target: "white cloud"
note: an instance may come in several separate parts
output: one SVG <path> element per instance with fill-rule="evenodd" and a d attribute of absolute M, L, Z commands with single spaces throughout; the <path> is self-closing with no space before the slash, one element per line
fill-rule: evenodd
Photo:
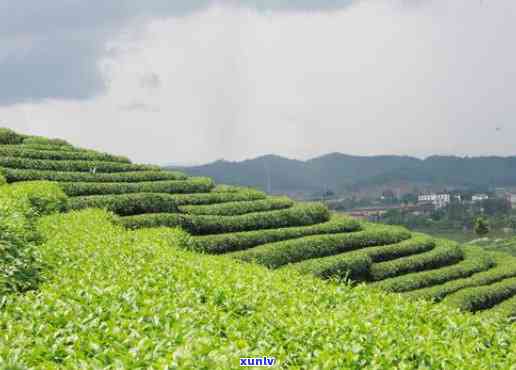
<path fill-rule="evenodd" d="M 129 155 L 138 162 L 204 162 L 220 158 L 239 159 L 272 152 L 292 157 L 305 158 L 332 151 L 354 154 L 471 154 L 516 154 L 511 138 L 515 136 L 516 52 L 512 45 L 516 27 L 516 4 L 508 0 L 473 4 L 468 0 L 418 2 L 419 6 L 406 6 L 405 0 L 361 2 L 345 10 L 319 13 L 261 12 L 249 8 L 216 6 L 187 16 L 153 20 L 144 30 L 122 32 L 110 41 L 110 55 L 98 62 L 108 86 L 106 94 L 84 102 L 57 100 L 0 108 L 0 117 L 12 127 L 43 135 L 64 137 L 77 144 Z"/>

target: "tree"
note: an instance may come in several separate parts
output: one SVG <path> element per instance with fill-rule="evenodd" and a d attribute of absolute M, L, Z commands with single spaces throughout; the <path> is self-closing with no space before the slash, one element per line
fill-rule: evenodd
<path fill-rule="evenodd" d="M 490 229 L 488 221 L 484 218 L 483 217 L 479 217 L 475 220 L 475 224 L 474 229 L 476 234 L 480 237 L 481 237 L 489 233 Z"/>

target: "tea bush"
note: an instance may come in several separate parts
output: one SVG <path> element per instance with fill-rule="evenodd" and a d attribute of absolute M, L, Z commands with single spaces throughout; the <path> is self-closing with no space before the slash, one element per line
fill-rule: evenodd
<path fill-rule="evenodd" d="M 153 214 L 145 214 L 133 216 L 127 216 L 120 219 L 123 225 L 129 228 L 144 228 L 164 226 L 171 227 L 181 227 L 195 235 L 217 234 L 224 233 L 253 230 L 278 228 L 290 226 L 296 226 L 311 225 L 323 222 L 329 219 L 329 213 L 327 209 L 324 205 L 317 203 L 312 204 L 300 204 L 288 209 L 264 212 L 253 213 L 237 216 L 213 216 L 191 215 L 169 213 Z"/>
<path fill-rule="evenodd" d="M 372 263 L 371 259 L 367 254 L 360 252 L 350 252 L 326 257 L 309 259 L 296 263 L 287 265 L 287 268 L 293 269 L 303 274 L 312 274 L 323 279 L 334 278 L 341 280 L 352 280 L 356 281 L 361 280 L 367 280 L 369 275 L 369 270 Z"/>
<path fill-rule="evenodd" d="M 31 136 L 24 138 L 24 139 L 22 143 L 24 144 L 31 145 L 44 145 L 63 146 L 70 146 L 70 145 L 66 140 L 55 138 L 49 138 L 37 136 Z"/>
<path fill-rule="evenodd" d="M 145 171 L 129 172 L 107 173 L 96 173 L 56 171 L 42 170 L 24 169 L 0 168 L 0 172 L 4 175 L 8 182 L 16 182 L 40 180 L 63 182 L 102 182 L 125 183 L 150 181 L 183 180 L 187 179 L 186 175 L 180 172 L 164 171 Z"/>
<path fill-rule="evenodd" d="M 438 240 L 435 247 L 430 251 L 393 260 L 374 264 L 371 268 L 371 279 L 377 281 L 409 273 L 421 271 L 445 266 L 455 264 L 463 259 L 463 251 L 457 243 L 445 240 Z"/>
<path fill-rule="evenodd" d="M 293 206 L 294 202 L 287 197 L 271 197 L 262 200 L 250 201 L 231 202 L 212 205 L 188 206 L 183 206 L 179 207 L 179 210 L 184 213 L 196 215 L 207 215 L 230 216 L 246 214 L 247 213 L 258 212 L 275 210 L 289 208 Z"/>
<path fill-rule="evenodd" d="M 68 196 L 107 195 L 137 193 L 202 193 L 209 192 L 214 186 L 212 179 L 199 177 L 185 180 L 150 181 L 144 182 L 125 183 L 87 182 L 64 182 L 59 184 Z"/>
<path fill-rule="evenodd" d="M 271 268 L 276 268 L 291 263 L 300 262 L 306 259 L 330 256 L 372 246 L 392 244 L 410 238 L 411 234 L 406 229 L 399 227 L 370 226 L 363 231 L 349 233 L 311 236 L 261 245 L 253 248 L 228 254 L 230 256 L 240 260 L 259 263 Z"/>
<path fill-rule="evenodd" d="M 78 160 L 101 161 L 106 161 L 126 163 L 130 163 L 129 159 L 125 157 L 95 152 L 85 151 L 73 151 L 51 150 L 39 150 L 27 148 L 19 145 L 14 146 L 0 146 L 0 156 L 11 157 L 15 157 L 31 159 L 60 160 Z"/>
<path fill-rule="evenodd" d="M 443 284 L 430 287 L 409 292 L 404 295 L 410 298 L 417 299 L 424 298 L 439 301 L 448 295 L 465 288 L 492 284 L 509 278 L 516 277 L 516 258 L 507 255 L 496 253 L 487 254 L 491 256 L 496 264 L 494 268 L 475 274 L 468 278 L 459 279 L 447 282 Z"/>
<path fill-rule="evenodd" d="M 34 224 L 37 216 L 62 210 L 66 202 L 66 197 L 58 187 L 49 183 L 27 183 L 19 186 L 0 186 L 0 310 L 2 303 L 2 297 L 8 293 L 25 291 L 36 288 L 40 280 L 39 273 L 41 266 L 36 245 L 41 239 L 35 228 Z"/>
<path fill-rule="evenodd" d="M 248 192 L 244 193 L 206 193 L 184 194 L 148 193 L 121 194 L 115 195 L 81 196 L 74 197 L 70 199 L 70 209 L 77 210 L 87 208 L 103 208 L 123 216 L 150 213 L 170 212 L 174 213 L 178 212 L 178 206 L 188 204 L 207 204 L 227 201 L 261 199 L 265 197 L 262 193 L 256 192 Z M 163 217 L 155 215 L 152 217 Z"/>
<path fill-rule="evenodd" d="M 323 234 L 333 234 L 357 231 L 361 230 L 361 225 L 357 220 L 343 216 L 332 215 L 330 220 L 325 222 L 313 225 L 297 227 L 291 227 L 263 230 L 250 231 L 220 234 L 204 236 L 197 236 L 193 238 L 193 249 L 199 252 L 218 254 L 247 249 L 263 244 L 271 243 L 284 240 L 299 238 L 312 235 Z"/>
<path fill-rule="evenodd" d="M 481 249 L 472 248 L 468 248 L 465 252 L 464 260 L 458 263 L 453 265 L 421 272 L 411 273 L 377 282 L 374 285 L 386 291 L 395 292 L 404 292 L 442 284 L 454 280 L 468 277 L 476 273 L 487 270 L 495 265 L 493 258 Z"/>
<path fill-rule="evenodd" d="M 428 236 L 414 233 L 412 233 L 411 238 L 394 244 L 383 245 L 370 247 L 363 249 L 363 252 L 369 256 L 373 262 L 377 263 L 417 254 L 429 251 L 433 249 L 435 245 L 434 239 Z"/>
<path fill-rule="evenodd" d="M 94 167 L 98 173 L 140 171 L 151 170 L 159 170 L 159 166 L 133 164 L 127 163 L 96 161 L 74 160 L 51 160 L 31 159 L 16 157 L 0 157 L 0 167 L 5 167 L 9 168 L 22 169 L 58 171 L 79 172 L 90 172 Z"/>
<path fill-rule="evenodd" d="M 452 305 L 461 309 L 474 312 L 480 310 L 492 307 L 498 303 L 515 295 L 516 295 L 516 277 L 514 277 L 495 283 L 489 285 L 467 288 L 447 296 L 444 300 L 447 304 Z"/>
<path fill-rule="evenodd" d="M 5 128 L 0 128 L 0 145 L 13 144 L 18 144 L 22 142 L 24 140 L 25 136 L 17 133 L 9 129 Z"/>

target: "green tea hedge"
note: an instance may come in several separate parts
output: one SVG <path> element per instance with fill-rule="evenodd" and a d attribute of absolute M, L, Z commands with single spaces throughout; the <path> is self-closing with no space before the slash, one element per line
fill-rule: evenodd
<path fill-rule="evenodd" d="M 516 294 L 514 296 L 503 301 L 493 307 L 482 312 L 486 317 L 490 317 L 494 314 L 499 314 L 510 319 L 512 322 L 516 321 Z"/>
<path fill-rule="evenodd" d="M 300 204 L 288 209 L 265 212 L 253 213 L 237 216 L 213 216 L 191 215 L 166 213 L 150 214 L 146 214 L 123 217 L 120 219 L 123 225 L 131 229 L 140 228 L 158 227 L 162 226 L 173 227 L 181 227 L 195 235 L 218 234 L 223 233 L 264 229 L 271 229 L 292 226 L 312 225 L 329 220 L 329 213 L 327 208 L 322 204 L 318 203 L 306 204 Z"/>
<path fill-rule="evenodd" d="M 68 196 L 107 195 L 137 193 L 204 193 L 208 192 L 215 186 L 211 179 L 198 177 L 200 178 L 191 178 L 184 180 L 151 181 L 131 183 L 111 183 L 101 182 L 97 183 L 91 182 L 64 182 L 59 184 Z"/>
<path fill-rule="evenodd" d="M 130 161 L 127 157 L 118 156 L 90 151 L 67 151 L 45 150 L 40 150 L 25 148 L 22 146 L 0 146 L 0 156 L 32 159 L 55 160 L 77 160 L 100 161 L 105 161 L 125 163 L 130 163 Z"/>
<path fill-rule="evenodd" d="M 410 238 L 411 234 L 406 229 L 399 227 L 388 227 L 379 225 L 374 227 L 370 226 L 365 230 L 351 233 L 309 236 L 302 238 L 289 240 L 261 245 L 254 248 L 227 254 L 230 256 L 240 260 L 259 263 L 268 267 L 273 268 L 279 267 L 291 263 L 300 262 L 307 259 L 334 255 L 355 250 L 372 246 L 392 244 Z"/>
<path fill-rule="evenodd" d="M 198 215 L 212 215 L 225 216 L 240 215 L 248 213 L 268 211 L 288 208 L 293 206 L 294 202 L 288 197 L 271 197 L 261 200 L 233 202 L 211 205 L 189 206 L 182 206 L 178 209 L 183 213 Z"/>
<path fill-rule="evenodd" d="M 464 260 L 454 265 L 436 269 L 403 275 L 378 282 L 373 285 L 387 291 L 394 292 L 404 292 L 442 284 L 456 279 L 465 278 L 479 272 L 487 270 L 494 266 L 495 262 L 491 256 L 480 248 L 467 248 L 465 252 Z"/>
<path fill-rule="evenodd" d="M 49 138 L 37 136 L 31 136 L 24 138 L 23 143 L 23 144 L 32 145 L 32 144 L 39 145 L 50 145 L 65 146 L 69 146 L 70 144 L 66 141 L 62 139 L 54 138 Z"/>
<path fill-rule="evenodd" d="M 29 159 L 17 157 L 0 157 L 0 167 L 20 169 L 45 170 L 56 171 L 81 172 L 89 172 L 93 169 L 100 173 L 115 172 L 145 171 L 148 170 L 159 170 L 159 166 L 134 164 L 115 162 L 94 161 L 74 160 L 51 160 Z"/>
<path fill-rule="evenodd" d="M 23 135 L 18 134 L 15 132 L 9 129 L 5 128 L 0 128 L 0 145 L 11 144 L 19 144 L 24 141 L 25 136 Z"/>
<path fill-rule="evenodd" d="M 435 245 L 434 239 L 425 235 L 413 233 L 411 238 L 394 244 L 375 246 L 363 249 L 363 252 L 369 256 L 373 262 L 377 263 L 426 252 L 432 250 Z"/>
<path fill-rule="evenodd" d="M 122 194 L 114 195 L 83 196 L 71 197 L 69 203 L 70 209 L 77 210 L 88 208 L 103 208 L 123 216 L 134 215 L 138 215 L 148 213 L 178 212 L 178 206 L 188 204 L 194 204 L 211 203 L 240 200 L 259 199 L 264 197 L 263 193 L 255 192 L 248 192 L 246 193 L 207 193 L 185 194 L 147 193 Z M 154 216 L 157 218 L 166 218 L 166 216 Z"/>
<path fill-rule="evenodd" d="M 62 182 L 116 182 L 125 183 L 151 181 L 184 180 L 188 177 L 184 174 L 179 172 L 165 171 L 142 171 L 132 172 L 102 173 L 72 172 L 44 170 L 21 169 L 3 168 L 0 167 L 0 172 L 4 175 L 8 182 L 16 182 L 42 180 Z"/>
<path fill-rule="evenodd" d="M 471 276 L 468 278 L 459 279 L 447 282 L 443 284 L 413 291 L 405 294 L 408 298 L 417 299 L 424 298 L 439 301 L 448 295 L 465 288 L 491 284 L 498 282 L 511 277 L 516 277 L 516 258 L 500 253 L 489 253 L 495 262 L 496 266 L 486 271 L 480 272 Z"/>
<path fill-rule="evenodd" d="M 506 299 L 516 296 L 516 277 L 512 277 L 493 284 L 483 286 L 466 288 L 447 296 L 443 301 L 448 304 L 461 309 L 474 312 L 492 307 Z"/>
<path fill-rule="evenodd" d="M 289 265 L 285 268 L 293 269 L 303 274 L 311 274 L 324 279 L 333 278 L 337 278 L 341 280 L 366 280 L 369 274 L 369 269 L 372 263 L 371 258 L 362 252 L 350 252 L 332 256 L 309 259 L 304 261 Z"/>
<path fill-rule="evenodd" d="M 174 213 L 178 212 L 177 205 L 175 201 L 174 195 L 157 193 L 137 193 L 133 194 L 108 195 L 98 196 L 81 196 L 69 198 L 69 209 L 74 210 L 79 210 L 87 208 L 101 208 L 115 213 L 122 216 L 143 214 L 148 213 L 172 212 Z"/>
<path fill-rule="evenodd" d="M 203 236 L 195 236 L 193 239 L 193 247 L 196 251 L 214 254 L 220 254 L 235 251 L 248 249 L 259 245 L 291 239 L 320 234 L 333 234 L 357 231 L 361 230 L 361 226 L 358 221 L 349 217 L 332 215 L 330 220 L 322 223 L 307 226 L 282 228 L 231 233 Z"/>
<path fill-rule="evenodd" d="M 427 252 L 380 263 L 373 264 L 371 268 L 371 276 L 372 280 L 376 281 L 385 279 L 409 273 L 438 268 L 456 263 L 463 259 L 463 252 L 457 243 L 445 240 L 439 240 L 434 248 Z"/>
<path fill-rule="evenodd" d="M 375 292 L 363 286 L 351 287 L 301 275 L 288 269 L 272 271 L 253 265 L 236 263 L 224 258 L 200 255 L 180 250 L 173 245 L 180 243 L 181 234 L 172 245 L 167 241 L 175 239 L 173 232 L 165 239 L 161 230 L 143 230 L 128 232 L 111 224 L 109 215 L 97 209 L 47 217 L 40 222 L 40 230 L 48 241 L 41 250 L 44 263 L 54 268 L 44 271 L 45 280 L 38 292 L 7 296 L 0 311 L 0 368 L 125 369 L 239 369 L 239 358 L 265 355 L 277 357 L 278 368 L 317 369 L 413 369 L 510 369 L 516 361 L 514 328 L 499 320 L 462 314 L 443 305 L 409 301 L 399 296 Z"/>
<path fill-rule="evenodd" d="M 22 292 L 36 288 L 40 280 L 41 263 L 36 245 L 42 240 L 35 227 L 36 216 L 62 210 L 66 201 L 66 197 L 58 187 L 50 183 L 26 183 L 19 186 L 0 186 L 0 308 L 1 310 L 3 295 L 15 292 Z"/>

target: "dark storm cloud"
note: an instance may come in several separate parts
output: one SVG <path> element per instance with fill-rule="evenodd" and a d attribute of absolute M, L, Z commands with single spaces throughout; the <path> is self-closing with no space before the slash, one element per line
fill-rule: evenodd
<path fill-rule="evenodd" d="M 103 93 L 107 87 L 98 66 L 98 62 L 105 52 L 105 43 L 131 22 L 141 24 L 150 18 L 186 15 L 215 3 L 251 7 L 261 10 L 286 10 L 301 11 L 338 9 L 350 4 L 352 0 L 236 0 L 230 1 L 194 0 L 173 1 L 165 0 L 129 0 L 121 2 L 98 0 L 83 1 L 77 0 L 54 0 L 50 1 L 28 0 L 17 0 L 0 2 L 0 106 L 54 98 L 59 99 L 84 99 L 91 98 Z"/>

